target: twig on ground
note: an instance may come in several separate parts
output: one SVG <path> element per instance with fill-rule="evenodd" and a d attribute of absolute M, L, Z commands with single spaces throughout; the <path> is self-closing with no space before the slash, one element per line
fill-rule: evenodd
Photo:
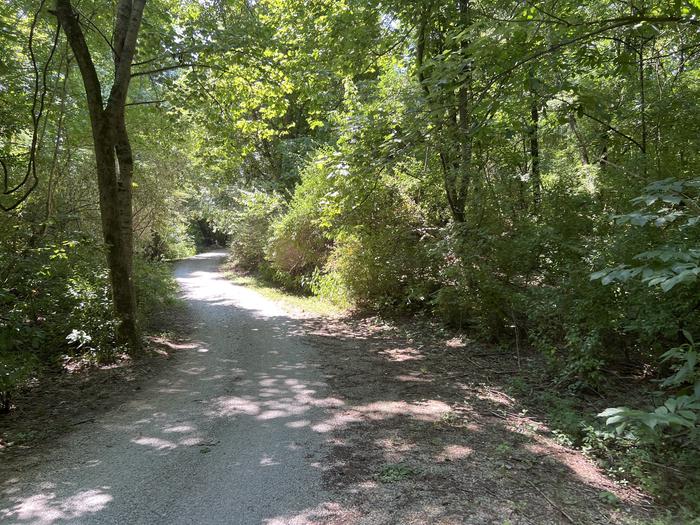
<path fill-rule="evenodd" d="M 507 416 L 503 415 L 491 410 L 487 410 L 488 413 L 498 418 L 505 420 L 507 420 Z"/>
<path fill-rule="evenodd" d="M 538 492 L 550 505 L 558 511 L 571 523 L 576 523 L 570 515 L 565 512 L 562 508 L 557 505 L 538 487 L 533 483 L 528 480 L 525 480 L 528 484 Z"/>
<path fill-rule="evenodd" d="M 673 467 L 649 460 L 639 459 L 641 462 L 673 471 L 681 477 L 688 479 L 688 475 L 687 477 L 682 471 Z"/>
<path fill-rule="evenodd" d="M 77 426 L 88 423 L 92 423 L 95 422 L 95 418 L 87 418 L 89 419 L 82 420 L 72 424 L 71 426 Z"/>

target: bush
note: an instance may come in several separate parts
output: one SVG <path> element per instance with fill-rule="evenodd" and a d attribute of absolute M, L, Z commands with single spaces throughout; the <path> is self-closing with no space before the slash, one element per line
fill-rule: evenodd
<path fill-rule="evenodd" d="M 10 411 L 12 400 L 12 394 L 17 387 L 27 381 L 33 374 L 37 366 L 36 360 L 33 355 L 5 351 L 0 354 L 0 413 L 6 413 Z M 10 343 L 1 336 L 5 334 L 0 334 L 0 344 L 5 345 Z"/>
<path fill-rule="evenodd" d="M 142 326 L 148 326 L 148 322 L 155 314 L 160 313 L 169 306 L 176 302 L 178 288 L 173 276 L 170 264 L 163 262 L 153 262 L 137 258 L 135 262 L 135 280 L 139 321 Z"/>
<path fill-rule="evenodd" d="M 119 352 L 115 337 L 117 322 L 113 314 L 109 281 L 101 246 L 86 238 L 49 244 L 39 247 L 30 247 L 23 236 L 18 234 L 14 241 L 5 243 L 0 253 L 0 370 L 0 408 L 8 410 L 12 392 L 47 367 L 52 368 L 63 366 L 66 357 L 100 363 L 112 361 Z M 163 263 L 150 263 L 137 259 L 135 277 L 138 296 L 139 316 L 142 322 L 154 311 L 174 298 L 175 286 L 168 266 Z"/>
<path fill-rule="evenodd" d="M 70 241 L 31 248 L 18 236 L 14 248 L 9 242 L 0 253 L 0 283 L 0 361 L 3 376 L 1 389 L 6 400 L 11 391 L 37 372 L 40 366 L 58 366 L 62 355 L 76 351 L 83 354 L 92 350 L 112 349 L 114 339 L 114 321 L 111 314 L 106 274 L 100 262 L 100 252 L 86 240 Z M 83 344 L 75 345 L 69 336 L 76 331 L 84 333 Z"/>
<path fill-rule="evenodd" d="M 348 232 L 341 233 L 337 236 L 333 250 L 315 287 L 321 294 L 340 303 L 346 302 L 365 308 L 388 311 L 401 311 L 414 310 L 425 302 L 427 295 L 424 284 L 420 279 L 427 267 L 427 260 L 420 244 L 420 238 L 410 230 L 410 225 L 405 224 L 401 226 L 394 223 L 378 225 L 374 228 L 357 227 Z"/>
<path fill-rule="evenodd" d="M 155 261 L 180 259 L 192 256 L 196 253 L 197 246 L 195 237 L 185 224 L 180 222 L 177 222 L 166 227 L 163 232 L 157 231 L 153 231 L 150 238 L 143 248 L 142 253 L 147 259 Z"/>
<path fill-rule="evenodd" d="M 275 275 L 282 283 L 293 287 L 305 289 L 313 272 L 324 264 L 328 251 L 328 241 L 319 225 L 317 214 L 311 209 L 298 202 L 292 201 L 290 208 L 271 228 L 271 236 L 266 247 L 266 256 Z"/>
<path fill-rule="evenodd" d="M 317 270 L 323 267 L 328 255 L 331 243 L 328 235 L 334 215 L 333 204 L 332 185 L 329 178 L 331 168 L 322 160 L 325 154 L 323 150 L 305 166 L 300 183 L 297 187 L 285 213 L 276 219 L 270 229 L 270 235 L 265 251 L 265 256 L 270 265 L 271 275 L 276 281 L 290 288 L 310 291 L 312 277 Z"/>
<path fill-rule="evenodd" d="M 230 234 L 230 247 L 233 258 L 238 266 L 247 270 L 256 270 L 265 264 L 266 247 L 271 233 L 270 229 L 274 220 L 280 215 L 284 208 L 284 203 L 280 196 L 274 193 L 270 194 L 258 190 L 251 192 L 242 192 L 236 203 L 236 209 L 232 212 L 226 228 Z"/>
<path fill-rule="evenodd" d="M 655 228 L 662 232 L 655 246 L 633 257 L 634 265 L 626 261 L 614 267 L 602 270 L 591 275 L 591 280 L 601 280 L 602 284 L 625 290 L 637 280 L 671 298 L 665 302 L 668 327 L 679 343 L 661 356 L 661 361 L 667 364 L 672 373 L 660 385 L 672 395 L 652 411 L 639 410 L 622 407 L 611 408 L 601 413 L 600 417 L 606 418 L 606 424 L 614 426 L 621 433 L 631 424 L 639 432 L 651 432 L 658 436 L 660 429 L 689 429 L 690 437 L 681 445 L 695 447 L 700 437 L 697 424 L 700 413 L 700 365 L 698 361 L 699 348 L 689 330 L 697 328 L 700 320 L 697 313 L 698 279 L 700 272 L 700 247 L 697 242 L 700 223 L 700 180 L 681 181 L 666 179 L 649 185 L 644 194 L 634 200 L 640 206 L 637 211 L 616 217 L 619 224 L 630 224 L 638 228 Z"/>
<path fill-rule="evenodd" d="M 435 312 L 447 323 L 461 329 L 470 329 L 491 340 L 510 339 L 514 336 L 514 324 L 521 324 L 523 308 L 521 301 L 525 277 L 532 271 L 534 251 L 525 227 L 516 228 L 511 226 L 512 231 L 471 230 L 466 224 L 454 224 L 440 230 L 437 241 L 431 245 L 431 254 L 437 277 L 436 289 L 431 302 Z M 490 228 L 502 228 L 499 224 Z"/>

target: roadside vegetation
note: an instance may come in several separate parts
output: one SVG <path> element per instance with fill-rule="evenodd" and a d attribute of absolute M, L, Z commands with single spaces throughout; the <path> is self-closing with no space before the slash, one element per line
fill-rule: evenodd
<path fill-rule="evenodd" d="M 537 355 L 537 368 L 521 368 L 511 390 L 549 414 L 560 442 L 586 450 L 619 478 L 629 480 L 697 515 L 700 498 L 700 365 L 700 281 L 700 5 L 697 0 L 620 2 L 540 2 L 364 0 L 152 1 L 79 2 L 14 0 L 0 4 L 0 206 L 0 411 L 10 412 L 16 392 L 49 370 L 62 370 L 74 361 L 101 364 L 140 354 L 149 321 L 174 300 L 175 287 L 166 261 L 190 255 L 206 245 L 229 243 L 237 282 L 279 298 L 277 288 L 301 297 L 293 305 L 312 312 L 353 310 L 394 318 L 426 318 L 502 351 L 504 363 L 520 363 L 523 354 Z M 411 475 L 399 464 L 377 474 L 383 481 Z"/>

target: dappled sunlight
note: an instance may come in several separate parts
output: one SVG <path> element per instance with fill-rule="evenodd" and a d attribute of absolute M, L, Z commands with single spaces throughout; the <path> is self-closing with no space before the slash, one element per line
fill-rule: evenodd
<path fill-rule="evenodd" d="M 197 367 L 193 367 L 186 369 L 180 369 L 181 372 L 186 374 L 193 375 L 200 375 L 206 372 L 208 368 L 199 366 Z"/>
<path fill-rule="evenodd" d="M 136 391 L 133 398 L 82 430 L 101 433 L 102 439 L 85 439 L 88 446 L 58 478 L 79 476 L 79 482 L 52 487 L 7 486 L 4 497 L 15 497 L 11 506 L 0 506 L 4 518 L 35 523 L 51 523 L 58 520 L 80 522 L 82 517 L 114 508 L 121 516 L 130 507 L 123 490 L 115 500 L 110 493 L 87 489 L 70 493 L 69 487 L 87 486 L 95 478 L 109 480 L 118 475 L 120 487 L 129 478 L 137 487 L 150 472 L 188 469 L 199 472 L 194 466 L 206 461 L 216 473 L 204 472 L 207 476 L 222 476 L 233 485 L 213 486 L 227 495 L 219 500 L 235 505 L 259 494 L 263 487 L 282 484 L 277 497 L 256 511 L 277 517 L 268 522 L 312 523 L 316 516 L 329 515 L 330 510 L 296 510 L 299 489 L 318 485 L 322 468 L 305 459 L 309 452 L 309 436 L 316 434 L 311 427 L 324 418 L 324 410 L 343 406 L 343 400 L 329 394 L 316 369 L 308 359 L 309 348 L 298 341 L 300 325 L 276 306 L 256 294 L 234 286 L 217 272 L 197 268 L 197 261 L 204 259 L 216 264 L 219 255 L 207 254 L 182 264 L 178 277 L 185 297 L 198 317 L 204 320 L 194 341 L 170 346 L 168 350 L 177 350 L 174 364 L 147 389 Z M 158 489 L 165 494 L 183 484 L 190 490 L 212 490 L 206 478 L 193 485 L 194 480 L 175 478 Z M 317 489 L 303 496 L 302 501 L 316 503 Z M 237 481 L 244 475 L 248 481 L 243 487 Z M 168 515 L 167 509 L 154 515 Z M 293 521 L 283 521 L 287 513 Z"/>
<path fill-rule="evenodd" d="M 407 416 L 419 421 L 430 422 L 434 422 L 439 421 L 442 415 L 450 411 L 450 406 L 441 401 L 435 400 L 429 400 L 425 401 L 410 403 L 403 401 L 380 401 L 353 408 L 365 415 L 370 419 L 384 419 L 388 417 Z"/>
<path fill-rule="evenodd" d="M 548 457 L 556 464 L 559 483 L 568 490 L 579 485 L 619 493 L 588 461 L 538 434 L 536 422 L 516 413 L 518 401 L 487 383 L 471 384 L 456 378 L 446 382 L 430 369 L 430 348 L 378 332 L 365 336 L 327 326 L 310 342 L 314 327 L 281 311 L 253 292 L 243 292 L 213 271 L 192 270 L 192 261 L 177 275 L 195 315 L 207 321 L 197 330 L 197 342 L 180 345 L 175 364 L 148 388 L 85 430 L 99 432 L 100 439 L 84 439 L 88 446 L 67 469 L 79 483 L 21 487 L 5 483 L 3 495 L 12 504 L 0 506 L 1 519 L 29 523 L 76 522 L 118 508 L 116 515 L 127 515 L 133 495 L 111 494 L 108 488 L 91 489 L 101 481 L 113 486 L 117 475 L 138 487 L 149 472 L 167 473 L 168 481 L 158 485 L 158 493 L 176 502 L 184 489 L 193 502 L 212 499 L 233 513 L 252 508 L 256 519 L 244 523 L 286 524 L 352 524 L 363 518 L 362 504 L 335 503 L 321 487 L 340 488 L 362 502 L 404 490 L 434 483 L 470 497 L 489 488 L 518 486 L 506 473 L 527 466 L 534 477 L 546 475 L 544 469 L 536 470 L 537 458 Z M 374 515 L 382 523 L 460 523 L 441 503 L 419 498 L 392 514 L 379 504 Z M 176 522 L 188 508 L 158 510 L 158 523 Z M 381 472 L 396 465 L 408 469 L 388 486 L 381 479 Z M 456 338 L 447 343 L 458 352 L 466 343 Z M 511 509 L 514 504 L 501 496 L 498 508 Z M 273 497 L 262 504 L 256 503 L 269 491 Z M 193 260 L 215 261 L 210 254 Z M 320 357 L 310 348 L 321 346 Z M 331 378 L 331 388 L 321 378 Z M 197 523 L 197 514 L 186 516 Z"/>
<path fill-rule="evenodd" d="M 418 373 L 414 373 L 404 374 L 400 374 L 394 377 L 399 381 L 403 382 L 418 383 L 431 383 L 434 379 L 427 377 L 419 372 Z"/>
<path fill-rule="evenodd" d="M 213 408 L 206 413 L 214 417 L 229 417 L 243 414 L 252 415 L 254 416 L 259 414 L 261 409 L 258 403 L 253 400 L 234 396 L 229 396 L 221 398 L 215 399 L 210 402 Z"/>
<path fill-rule="evenodd" d="M 261 380 L 261 389 L 253 396 L 222 396 L 211 401 L 212 408 L 206 413 L 212 417 L 233 417 L 243 415 L 253 416 L 259 420 L 266 420 L 284 418 L 293 418 L 303 415 L 313 408 L 336 407 L 344 405 L 342 401 L 334 397 L 322 398 L 314 397 L 315 391 L 307 388 L 300 384 L 282 386 L 278 384 L 276 379 Z"/>
<path fill-rule="evenodd" d="M 360 517 L 357 513 L 347 509 L 339 503 L 329 502 L 324 502 L 315 507 L 298 512 L 285 514 L 262 520 L 262 524 L 267 525 L 299 525 L 328 524 L 341 525 L 353 523 Z"/>
<path fill-rule="evenodd" d="M 269 368 L 270 373 L 251 377 L 241 370 L 237 373 L 246 378 L 238 383 L 238 387 L 245 386 L 246 395 L 223 395 L 210 400 L 204 414 L 213 419 L 244 418 L 264 422 L 280 421 L 286 428 L 297 429 L 309 428 L 315 432 L 326 435 L 329 446 L 347 446 L 333 436 L 357 425 L 380 423 L 385 424 L 391 421 L 428 425 L 432 428 L 454 428 L 463 433 L 463 439 L 445 443 L 432 457 L 436 464 L 482 461 L 484 446 L 495 437 L 488 429 L 496 425 L 502 428 L 499 432 L 520 434 L 524 423 L 518 419 L 516 425 L 498 423 L 499 419 L 515 409 L 517 401 L 497 388 L 483 385 L 469 387 L 459 384 L 453 385 L 454 391 L 468 391 L 487 408 L 477 410 L 468 402 L 456 404 L 439 399 L 371 399 L 364 402 L 350 402 L 339 396 L 326 396 L 323 387 L 288 375 L 307 370 L 308 363 L 284 361 Z M 597 489 L 615 491 L 615 486 L 609 482 L 586 460 L 575 454 L 558 454 L 550 449 L 547 454 L 568 470 L 571 478 L 567 483 L 578 482 Z M 373 446 L 385 462 L 402 462 L 420 452 L 419 441 L 393 436 L 376 440 Z M 392 346 L 386 351 L 377 352 L 378 356 L 390 363 L 396 363 L 402 366 L 418 366 L 423 356 L 414 351 L 404 352 L 404 347 Z M 433 389 L 434 377 L 422 370 L 402 368 L 393 378 L 395 382 Z M 279 516 L 265 523 L 293 523 L 295 519 L 302 523 L 314 523 L 311 513 Z M 353 459 L 333 463 L 313 462 L 312 466 L 322 471 L 353 468 Z M 366 479 L 353 484 L 348 490 L 363 493 L 377 488 L 376 480 Z M 269 332 L 278 337 L 288 337 L 293 327 L 287 320 L 279 324 L 275 323 Z M 281 464 L 276 454 L 264 454 L 258 460 L 259 465 L 265 467 L 277 467 Z M 546 452 L 524 442 L 520 447 L 539 456 Z M 439 510 L 423 506 L 421 516 L 441 516 Z M 227 376 L 223 373 L 208 376 L 213 380 L 222 380 Z M 265 355 L 275 355 L 276 350 L 266 349 Z M 313 408 L 326 409 L 309 416 Z M 208 375 L 211 371 L 198 371 L 199 375 Z M 537 428 L 537 424 L 530 422 L 528 428 Z M 484 417 L 492 421 L 485 426 Z"/>
<path fill-rule="evenodd" d="M 379 354 L 385 357 L 390 361 L 400 362 L 405 361 L 418 361 L 424 359 L 425 357 L 419 350 L 409 347 L 405 347 L 403 348 L 390 348 L 380 351 Z"/>
<path fill-rule="evenodd" d="M 113 498 L 109 493 L 109 487 L 102 487 L 97 489 L 82 490 L 68 497 L 58 498 L 54 492 L 47 492 L 24 498 L 9 498 L 14 501 L 12 507 L 0 509 L 0 518 L 17 523 L 31 523 L 35 525 L 48 525 L 59 521 L 78 520 L 99 512 L 106 508 Z"/>
<path fill-rule="evenodd" d="M 456 336 L 458 337 L 453 337 L 444 343 L 447 348 L 458 349 L 463 349 L 467 347 L 467 342 L 462 336 Z"/>
<path fill-rule="evenodd" d="M 385 420 L 390 418 L 403 417 L 424 422 L 437 422 L 446 413 L 450 411 L 450 406 L 439 400 L 428 400 L 419 402 L 410 403 L 403 401 L 378 401 L 362 405 L 351 406 L 339 413 L 335 413 L 330 417 L 312 427 L 315 431 L 324 433 L 339 429 L 353 423 L 369 420 Z"/>
<path fill-rule="evenodd" d="M 443 461 L 448 460 L 452 461 L 466 458 L 471 455 L 475 451 L 470 447 L 459 445 L 454 444 L 452 445 L 446 445 L 440 453 L 435 457 L 439 461 Z"/>
<path fill-rule="evenodd" d="M 286 423 L 284 425 L 290 428 L 299 428 L 306 427 L 311 425 L 311 421 L 306 419 L 303 419 L 294 421 Z"/>
<path fill-rule="evenodd" d="M 417 445 L 415 442 L 402 439 L 397 436 L 392 437 L 388 437 L 375 440 L 374 445 L 380 450 L 384 451 L 384 458 L 388 461 L 396 462 L 400 461 L 408 454 L 416 449 Z"/>
<path fill-rule="evenodd" d="M 159 388 L 158 391 L 159 393 L 168 394 L 194 393 L 191 390 L 183 388 Z"/>
<path fill-rule="evenodd" d="M 287 317 L 287 312 L 277 305 L 264 298 L 257 293 L 242 286 L 233 285 L 216 267 L 209 270 L 192 270 L 183 275 L 177 275 L 176 279 L 183 291 L 183 298 L 194 301 L 206 301 L 210 307 L 237 307 L 253 312 L 261 318 L 276 317 Z M 205 258 L 214 261 L 221 260 L 226 256 L 226 252 L 210 252 L 209 257 Z M 258 330 L 252 326 L 251 330 Z"/>
<path fill-rule="evenodd" d="M 171 350 L 176 351 L 196 350 L 199 351 L 206 351 L 206 349 L 201 348 L 197 343 L 191 342 L 183 343 L 185 342 L 175 342 L 167 338 L 163 337 L 149 337 L 149 340 L 155 343 L 166 347 Z"/>
<path fill-rule="evenodd" d="M 351 424 L 363 421 L 363 417 L 361 413 L 357 411 L 346 411 L 340 414 L 336 414 L 322 422 L 313 424 L 311 428 L 315 431 L 321 433 L 326 433 L 343 428 Z"/>
<path fill-rule="evenodd" d="M 500 391 L 491 387 L 482 386 L 477 389 L 477 397 L 482 400 L 506 407 L 512 407 L 514 403 L 514 399 L 503 392 Z"/>
<path fill-rule="evenodd" d="M 259 464 L 262 466 L 273 466 L 280 465 L 280 462 L 276 461 L 273 457 L 268 455 L 264 455 L 260 460 Z"/>
<path fill-rule="evenodd" d="M 601 515 L 603 520 L 616 513 L 636 512 L 646 499 L 637 491 L 612 482 L 579 452 L 559 447 L 548 437 L 542 449 L 534 448 L 545 426 L 529 416 L 519 400 L 507 394 L 499 375 L 490 369 L 500 356 L 498 351 L 468 348 L 468 341 L 462 338 L 438 341 L 406 338 L 394 330 L 374 327 L 373 332 L 361 321 L 328 327 L 311 324 L 316 336 L 312 341 L 325 351 L 327 368 L 333 371 L 332 382 L 335 391 L 346 394 L 345 405 L 330 411 L 328 417 L 311 427 L 328 436 L 327 444 L 331 449 L 330 459 L 323 468 L 330 485 L 339 489 L 354 506 L 368 512 L 364 516 L 370 523 L 465 523 L 465 511 L 474 523 L 501 522 L 527 516 L 535 523 L 558 523 L 562 515 L 560 508 L 574 516 Z M 614 493 L 627 508 L 613 509 L 597 498 L 591 504 L 592 511 L 571 504 L 590 494 Z M 372 334 L 361 346 L 354 331 Z M 468 507 L 460 503 L 458 495 L 471 502 Z"/>
<path fill-rule="evenodd" d="M 177 444 L 166 440 L 154 437 L 140 437 L 132 440 L 132 442 L 141 445 L 153 448 L 160 451 L 163 450 L 172 450 L 177 448 Z"/>
<path fill-rule="evenodd" d="M 559 1 L 395 0 L 4 0 L 0 10 L 0 481 L 0 521 L 111 524 L 544 525 L 700 520 L 700 0 Z"/>
<path fill-rule="evenodd" d="M 639 503 L 645 501 L 641 494 L 635 491 L 620 491 L 619 486 L 603 475 L 599 468 L 594 465 L 591 460 L 574 451 L 560 445 L 550 438 L 536 433 L 530 437 L 535 442 L 526 444 L 524 448 L 536 456 L 558 464 L 567 468 L 572 475 L 581 482 L 600 491 L 608 491 L 614 493 L 621 500 L 631 504 Z"/>

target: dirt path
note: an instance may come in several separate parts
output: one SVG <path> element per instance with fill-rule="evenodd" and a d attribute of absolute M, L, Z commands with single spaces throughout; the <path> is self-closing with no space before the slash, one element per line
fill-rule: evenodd
<path fill-rule="evenodd" d="M 515 364 L 512 355 L 471 345 L 458 338 L 432 333 L 422 325 L 404 326 L 382 323 L 377 320 L 339 321 L 308 320 L 304 329 L 308 339 L 319 346 L 330 389 L 342 402 L 324 424 L 324 430 L 329 430 L 327 464 L 324 480 L 344 509 L 350 509 L 359 524 L 513 525 L 518 524 L 650 524 L 655 509 L 645 494 L 613 482 L 580 452 L 558 445 L 549 429 L 503 388 Z"/>
<path fill-rule="evenodd" d="M 0 470 L 0 519 L 1 523 L 228 524 L 327 524 L 602 523 L 643 521 L 645 511 L 641 495 L 615 486 L 578 454 L 551 443 L 536 421 L 518 415 L 514 400 L 489 387 L 480 374 L 460 374 L 449 368 L 450 359 L 464 363 L 463 348 L 431 348 L 382 327 L 353 325 L 322 319 L 306 319 L 288 312 L 254 292 L 229 282 L 216 270 L 224 254 L 209 252 L 178 264 L 176 272 L 195 324 L 192 343 L 177 355 L 172 365 L 124 404 L 67 434 L 42 455 Z M 599 495 L 615 493 L 616 503 Z"/>

